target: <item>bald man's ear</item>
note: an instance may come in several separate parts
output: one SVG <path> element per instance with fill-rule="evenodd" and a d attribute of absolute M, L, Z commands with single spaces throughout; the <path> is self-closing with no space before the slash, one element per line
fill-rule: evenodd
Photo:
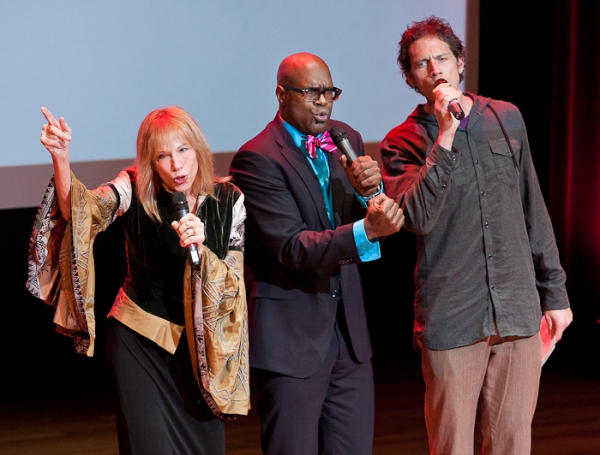
<path fill-rule="evenodd" d="M 276 90 L 276 95 L 279 103 L 282 104 L 284 103 L 285 95 L 285 90 L 283 86 L 279 85 L 277 85 Z"/>

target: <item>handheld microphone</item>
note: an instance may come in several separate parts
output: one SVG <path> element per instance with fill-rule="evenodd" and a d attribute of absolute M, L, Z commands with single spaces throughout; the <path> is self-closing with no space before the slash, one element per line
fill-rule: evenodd
<path fill-rule="evenodd" d="M 345 131 L 339 126 L 333 126 L 330 130 L 330 134 L 334 143 L 346 158 L 349 165 L 357 158 L 357 155 L 353 148 Z"/>
<path fill-rule="evenodd" d="M 458 120 L 462 120 L 465 116 L 465 114 L 460 105 L 456 99 L 450 101 L 448 107 L 453 116 Z M 434 88 L 441 84 L 442 83 L 446 83 L 448 82 L 444 79 L 438 79 L 434 84 Z"/>
<path fill-rule="evenodd" d="M 182 192 L 171 193 L 171 211 L 173 216 L 176 220 L 180 220 L 185 215 L 189 212 L 189 208 L 185 194 Z M 186 252 L 187 258 L 191 266 L 194 267 L 199 266 L 200 262 L 200 258 L 196 244 L 191 244 L 186 247 Z"/>

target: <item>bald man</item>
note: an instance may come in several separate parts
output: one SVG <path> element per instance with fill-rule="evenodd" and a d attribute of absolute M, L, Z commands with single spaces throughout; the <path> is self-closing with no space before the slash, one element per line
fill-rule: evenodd
<path fill-rule="evenodd" d="M 383 193 L 380 171 L 376 162 L 364 154 L 362 137 L 348 125 L 330 119 L 333 103 L 342 93 L 333 84 L 329 68 L 323 60 L 312 54 L 302 53 L 289 56 L 281 62 L 277 76 L 276 94 L 279 112 L 260 134 L 241 147 L 233 159 L 230 172 L 246 198 L 246 260 L 251 272 L 248 276 L 251 314 L 250 343 L 250 360 L 253 373 L 252 383 L 261 422 L 261 440 L 264 453 L 286 455 L 343 454 L 362 455 L 371 453 L 374 421 L 372 355 L 357 263 L 379 259 L 379 238 L 398 232 L 404 220 L 401 208 Z M 329 128 L 342 127 L 358 157 L 350 166 L 329 139 Z"/>

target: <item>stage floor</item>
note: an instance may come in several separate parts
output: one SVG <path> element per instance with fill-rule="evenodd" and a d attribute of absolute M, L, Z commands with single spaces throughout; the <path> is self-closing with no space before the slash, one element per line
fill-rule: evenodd
<path fill-rule="evenodd" d="M 113 411 L 114 396 L 105 396 L 0 404 L 0 454 L 13 455 L 118 455 L 118 450 Z M 600 381 L 551 371 L 543 371 L 539 399 L 533 426 L 533 455 L 600 455 Z M 376 411 L 374 455 L 424 455 L 428 453 L 422 406 L 424 388 L 417 365 L 400 368 L 376 369 Z M 252 410 L 248 416 L 227 423 L 227 455 L 260 455 L 259 428 L 256 412 Z M 480 446 L 480 438 L 476 435 L 476 447 Z"/>

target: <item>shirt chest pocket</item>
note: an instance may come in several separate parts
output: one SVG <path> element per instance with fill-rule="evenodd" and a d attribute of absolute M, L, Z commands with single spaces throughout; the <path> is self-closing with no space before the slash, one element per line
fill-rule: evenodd
<path fill-rule="evenodd" d="M 511 151 L 505 138 L 496 140 L 490 140 L 489 143 L 492 154 L 495 171 L 499 181 L 507 185 L 512 186 L 518 182 L 518 171 L 516 167 L 516 158 Z M 518 143 L 515 141 L 510 141 L 513 148 L 518 147 Z"/>

